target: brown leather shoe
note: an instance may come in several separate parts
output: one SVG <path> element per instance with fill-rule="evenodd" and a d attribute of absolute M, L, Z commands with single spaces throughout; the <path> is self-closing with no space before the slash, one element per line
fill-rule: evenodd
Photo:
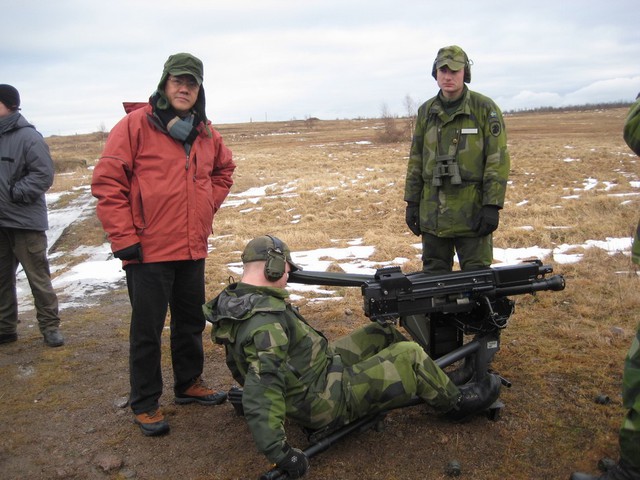
<path fill-rule="evenodd" d="M 225 402 L 227 398 L 226 392 L 216 392 L 205 385 L 200 376 L 195 383 L 186 390 L 180 394 L 176 394 L 175 401 L 178 404 L 187 404 L 195 402 L 204 405 L 218 405 Z"/>
<path fill-rule="evenodd" d="M 163 435 L 169 432 L 170 428 L 168 423 L 159 409 L 154 411 L 141 413 L 135 415 L 134 422 L 139 425 L 142 432 L 145 436 L 158 436 Z"/>

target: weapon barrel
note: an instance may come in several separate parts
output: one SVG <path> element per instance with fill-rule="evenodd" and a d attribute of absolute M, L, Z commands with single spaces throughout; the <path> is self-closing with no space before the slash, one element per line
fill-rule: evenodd
<path fill-rule="evenodd" d="M 557 291 L 562 291 L 565 287 L 565 281 L 563 275 L 554 275 L 550 277 L 537 279 L 530 283 L 505 287 L 496 287 L 496 296 L 501 297 L 512 295 L 516 295 L 548 290 Z"/>
<path fill-rule="evenodd" d="M 374 275 L 358 274 L 323 272 L 298 270 L 289 274 L 288 283 L 297 283 L 311 285 L 342 286 L 360 286 L 369 281 L 374 281 Z"/>

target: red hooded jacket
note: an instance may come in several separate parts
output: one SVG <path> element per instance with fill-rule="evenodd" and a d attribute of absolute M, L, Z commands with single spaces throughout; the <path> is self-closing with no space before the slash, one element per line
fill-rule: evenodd
<path fill-rule="evenodd" d="M 198 127 L 199 134 L 193 143 L 188 158 L 182 143 L 174 139 L 151 119 L 152 107 L 148 103 L 141 108 L 135 109 L 114 126 L 109 135 L 103 152 L 93 172 L 92 193 L 98 200 L 97 214 L 109 238 L 113 253 L 141 242 L 144 263 L 204 259 L 208 255 L 207 240 L 211 233 L 214 215 L 225 199 L 233 183 L 232 175 L 236 167 L 230 150 L 224 145 L 221 135 L 209 125 L 210 135 L 202 122 Z"/>

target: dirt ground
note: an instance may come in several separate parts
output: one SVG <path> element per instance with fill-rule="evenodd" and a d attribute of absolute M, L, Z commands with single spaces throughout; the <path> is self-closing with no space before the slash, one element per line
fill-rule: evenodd
<path fill-rule="evenodd" d="M 599 458 L 617 456 L 617 427 L 622 417 L 620 390 L 622 361 L 638 322 L 638 277 L 616 273 L 629 269 L 629 259 L 621 254 L 612 256 L 592 248 L 580 263 L 556 268 L 568 278 L 568 290 L 520 300 L 516 312 L 502 336 L 502 346 L 492 367 L 514 384 L 500 393 L 505 406 L 496 421 L 479 416 L 464 424 L 453 424 L 422 405 L 391 412 L 377 429 L 354 433 L 312 459 L 308 480 L 350 480 L 369 478 L 384 480 L 434 480 L 450 478 L 446 468 L 453 461 L 460 463 L 461 478 L 479 480 L 567 479 L 574 469 L 594 471 Z M 135 425 L 128 404 L 128 333 L 129 305 L 124 282 L 99 300 L 99 305 L 64 309 L 62 319 L 66 345 L 57 349 L 44 346 L 31 311 L 21 312 L 17 342 L 0 346 L 0 480 L 73 479 L 140 479 L 219 480 L 256 479 L 270 468 L 265 458 L 257 452 L 243 418 L 236 416 L 230 403 L 212 407 L 173 404 L 168 329 L 163 339 L 164 392 L 161 402 L 172 432 L 164 437 L 144 437 Z M 562 173 L 553 176 L 560 189 L 563 179 L 579 186 L 589 174 L 605 180 L 605 173 L 593 171 L 601 163 L 604 172 L 615 172 L 605 160 L 633 171 L 631 178 L 639 178 L 635 157 L 621 154 L 620 126 L 625 112 L 621 109 L 610 114 L 591 113 L 563 128 L 567 116 L 556 115 L 524 117 L 511 120 L 514 168 L 513 200 L 500 239 L 503 245 L 526 246 L 576 241 L 566 236 L 575 230 L 581 240 L 623 234 L 604 224 L 608 216 L 618 218 L 623 231 L 637 219 L 637 206 L 620 206 L 602 192 L 591 192 L 590 203 L 574 230 L 550 230 L 547 236 L 514 226 L 522 183 L 530 189 L 535 185 L 534 173 L 547 149 L 554 158 L 566 157 L 565 144 L 585 138 L 581 162 L 561 163 Z M 254 186 L 251 182 L 269 183 L 260 169 L 278 176 L 277 168 L 268 164 L 286 156 L 265 142 L 280 142 L 283 137 L 259 137 L 265 153 L 231 130 L 227 134 L 242 165 L 237 180 L 240 192 Z M 368 320 L 350 311 L 358 309 L 357 293 L 329 315 L 320 314 L 321 307 L 308 303 L 300 308 L 330 339 Z M 371 165 L 372 155 L 404 157 L 408 145 L 392 146 L 377 154 L 372 146 L 353 143 L 361 137 L 336 146 L 317 139 L 306 151 L 352 149 L 351 164 Z M 214 388 L 228 390 L 234 383 L 224 363 L 222 348 L 211 343 L 208 328 L 204 333 L 206 381 Z M 221 239 L 208 262 L 210 270 L 218 270 L 209 286 L 208 296 L 228 274 L 222 266 L 237 259 L 238 248 L 249 234 L 242 233 L 225 251 Z M 369 225 L 386 229 L 385 218 L 393 219 L 390 230 L 404 232 L 403 212 L 371 207 L 367 210 L 343 210 L 352 217 L 369 215 Z M 549 203 L 546 186 L 539 200 L 527 190 L 529 206 L 522 224 L 530 225 L 535 214 L 550 224 L 562 210 L 539 210 Z M 77 232 L 95 233 L 97 243 L 102 241 L 101 230 L 94 217 L 68 235 L 71 246 Z M 287 424 L 289 442 L 304 449 L 308 441 L 298 426 Z M 220 231 L 239 231 L 246 220 L 227 228 L 227 223 L 241 214 L 223 212 L 216 226 Z M 371 226 L 340 223 L 348 231 L 339 238 L 366 237 Z M 362 175 L 380 176 L 379 183 L 392 191 L 400 190 L 382 174 L 361 167 Z M 311 231 L 323 234 L 315 221 L 329 222 L 318 214 L 303 218 Z M 262 225 L 273 211 L 255 209 L 249 218 Z M 411 252 L 410 242 L 399 235 L 392 247 Z M 601 393 L 609 396 L 610 402 L 596 405 L 593 397 Z M 588 163 L 595 142 L 603 157 Z M 318 164 L 333 166 L 333 150 Z M 306 228 L 304 221 L 288 227 L 293 232 Z M 402 164 L 391 175 L 400 179 Z M 372 135 L 358 126 L 357 135 Z M 297 202 L 319 200 L 302 196 Z M 559 217 L 557 226 L 571 223 Z M 576 132 L 576 125 L 586 125 L 583 131 Z"/>
<path fill-rule="evenodd" d="M 44 346 L 36 328 L 19 329 L 20 341 L 0 347 L 0 364 L 2 371 L 2 420 L 0 424 L 0 479 L 41 479 L 246 479 L 257 478 L 270 468 L 263 456 L 257 453 L 244 420 L 237 416 L 229 403 L 213 407 L 194 405 L 178 406 L 173 403 L 170 366 L 165 363 L 165 390 L 161 403 L 171 425 L 170 435 L 152 438 L 144 437 L 133 423 L 126 401 L 128 390 L 127 360 L 128 356 L 127 323 L 129 305 L 124 291 L 120 291 L 100 307 L 65 311 L 65 346 L 53 349 Z M 518 419 L 503 414 L 496 422 L 480 416 L 468 423 L 455 425 L 439 417 L 424 405 L 390 413 L 379 429 L 353 434 L 313 459 L 308 479 L 433 479 L 448 478 L 445 472 L 449 462 L 458 461 L 466 478 L 493 479 L 492 469 L 509 454 L 509 444 Z M 215 389 L 228 389 L 233 382 L 226 369 L 221 349 L 211 343 L 205 334 L 206 358 L 205 377 Z M 297 426 L 289 425 L 287 430 L 291 444 L 305 447 L 307 439 Z"/>
<path fill-rule="evenodd" d="M 243 418 L 236 416 L 229 402 L 216 407 L 174 405 L 168 351 L 163 353 L 165 388 L 161 403 L 171 425 L 171 434 L 161 437 L 144 437 L 133 423 L 126 401 L 128 390 L 128 301 L 124 289 L 114 293 L 98 307 L 68 310 L 64 314 L 66 345 L 54 349 L 46 347 L 30 319 L 19 327 L 20 341 L 0 347 L 1 419 L 0 426 L 0 478 L 17 480 L 58 479 L 256 479 L 270 468 L 264 457 L 256 451 Z M 500 353 L 493 365 L 515 383 L 511 389 L 503 389 L 504 408 L 496 421 L 479 416 L 464 424 L 453 424 L 421 405 L 389 413 L 380 428 L 354 433 L 313 459 L 308 479 L 446 479 L 449 462 L 459 462 L 463 479 L 544 479 L 567 478 L 572 465 L 567 463 L 566 455 L 555 451 L 558 447 L 579 453 L 586 433 L 578 424 L 571 433 L 562 425 L 545 425 L 536 431 L 536 411 L 555 408 L 562 414 L 562 392 L 568 388 L 562 378 L 552 379 L 554 383 L 544 392 L 531 377 L 542 358 L 520 359 L 516 334 L 503 348 L 507 363 L 514 364 L 505 370 Z M 208 329 L 205 333 L 205 378 L 214 388 L 227 390 L 234 383 L 225 366 L 221 348 L 209 342 Z M 286 426 L 290 443 L 305 448 L 308 439 L 296 425 Z M 576 457 L 576 464 L 588 465 L 593 463 Z M 609 444 L 615 446 L 615 432 L 610 432 Z M 612 361 L 609 367 L 615 371 L 619 365 Z"/>
<path fill-rule="evenodd" d="M 244 420 L 237 416 L 229 403 L 213 407 L 194 405 L 178 406 L 173 403 L 170 365 L 164 364 L 165 386 L 162 403 L 171 426 L 170 435 L 153 438 L 144 437 L 133 423 L 126 399 L 128 392 L 127 360 L 128 356 L 127 322 L 129 306 L 125 291 L 120 291 L 100 307 L 65 311 L 65 346 L 53 349 L 45 346 L 36 327 L 19 329 L 20 341 L 0 347 L 0 364 L 2 371 L 2 420 L 0 424 L 0 478 L 7 479 L 179 479 L 256 479 L 270 467 L 255 449 Z M 384 430 L 355 433 L 313 459 L 308 479 L 340 479 L 373 478 L 396 479 L 446 478 L 445 469 L 450 461 L 459 461 L 463 471 L 474 472 L 473 478 L 491 478 L 492 464 L 500 460 L 509 437 L 508 420 L 493 421 L 480 417 L 466 424 L 452 425 L 422 405 L 390 413 L 382 424 Z M 210 342 L 205 334 L 206 360 L 205 377 L 214 388 L 227 389 L 234 384 L 224 364 L 222 350 Z M 307 438 L 296 425 L 289 425 L 287 430 L 291 443 L 303 447 Z"/>

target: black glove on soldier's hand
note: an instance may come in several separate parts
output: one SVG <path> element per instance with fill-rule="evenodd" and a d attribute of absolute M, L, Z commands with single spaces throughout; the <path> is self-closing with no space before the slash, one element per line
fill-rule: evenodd
<path fill-rule="evenodd" d="M 285 443 L 284 448 L 285 456 L 281 461 L 276 464 L 277 468 L 286 473 L 292 479 L 297 479 L 302 477 L 307 471 L 309 467 L 309 461 L 304 452 Z"/>
<path fill-rule="evenodd" d="M 488 235 L 497 229 L 499 222 L 499 208 L 494 205 L 483 205 L 476 220 L 474 229 L 478 234 L 478 236 L 484 236 Z"/>
<path fill-rule="evenodd" d="M 142 261 L 143 258 L 141 244 L 137 243 L 123 249 L 117 251 L 113 253 L 114 257 L 115 257 L 121 260 L 137 260 Z"/>
<path fill-rule="evenodd" d="M 408 201 L 406 209 L 405 220 L 408 227 L 413 234 L 417 236 L 421 235 L 420 225 L 419 210 L 419 203 L 409 202 Z"/>

